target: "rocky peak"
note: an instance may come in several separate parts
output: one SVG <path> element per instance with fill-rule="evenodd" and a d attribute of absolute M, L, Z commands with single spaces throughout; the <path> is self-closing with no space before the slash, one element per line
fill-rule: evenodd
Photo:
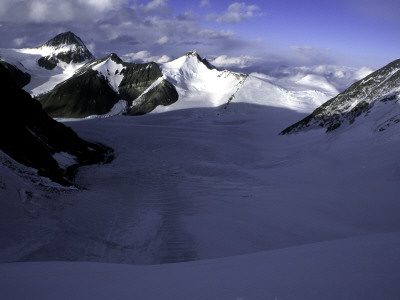
<path fill-rule="evenodd" d="M 82 47 L 86 48 L 86 47 L 80 38 L 73 33 L 69 31 L 64 33 L 59 34 L 42 45 L 38 48 L 45 47 L 50 47 L 57 48 L 62 47 L 68 45 L 74 45 L 78 47 Z"/>
<path fill-rule="evenodd" d="M 80 38 L 71 32 L 66 32 L 59 34 L 37 48 L 44 51 L 43 57 L 38 61 L 39 65 L 43 67 L 48 69 L 52 69 L 56 67 L 57 63 L 60 61 L 68 63 L 81 63 L 85 61 L 92 60 L 95 58 L 87 48 Z"/>
<path fill-rule="evenodd" d="M 192 51 L 187 52 L 184 56 L 189 57 L 194 57 L 200 62 L 204 64 L 207 68 L 211 70 L 214 69 L 218 69 L 210 63 L 206 58 L 202 58 L 198 53 L 198 52 L 194 50 Z"/>

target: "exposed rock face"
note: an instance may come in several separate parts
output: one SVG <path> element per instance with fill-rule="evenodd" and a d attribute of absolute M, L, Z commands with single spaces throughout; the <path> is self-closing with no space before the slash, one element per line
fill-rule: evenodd
<path fill-rule="evenodd" d="M 355 83 L 343 92 L 325 103 L 314 111 L 307 117 L 282 131 L 281 134 L 287 134 L 317 128 L 326 128 L 327 132 L 332 131 L 338 128 L 344 123 L 353 123 L 362 115 L 367 116 L 378 103 L 398 103 L 400 96 L 400 59 L 399 59 L 378 70 L 361 80 Z M 384 118 L 388 118 L 388 123 L 392 118 L 394 122 L 400 118 L 397 114 L 397 110 L 388 113 Z"/>
<path fill-rule="evenodd" d="M 89 62 L 78 71 L 74 76 L 58 85 L 54 89 L 48 93 L 41 95 L 38 99 L 42 104 L 45 111 L 52 117 L 69 117 L 80 118 L 92 115 L 100 115 L 105 114 L 110 111 L 115 104 L 120 100 L 126 100 L 128 104 L 127 114 L 131 115 L 148 113 L 154 109 L 157 105 L 168 105 L 173 103 L 178 100 L 178 95 L 174 86 L 165 80 L 158 65 L 154 63 L 138 64 L 124 62 L 115 54 L 111 54 L 106 57 Z"/>
<path fill-rule="evenodd" d="M 42 50 L 46 53 L 49 53 L 38 60 L 38 64 L 42 67 L 46 68 L 50 70 L 56 67 L 58 62 L 61 61 L 67 63 L 81 63 L 87 61 L 93 60 L 94 56 L 90 52 L 80 38 L 71 32 L 68 32 L 60 34 L 38 47 L 38 49 Z"/>
<path fill-rule="evenodd" d="M 93 70 L 89 70 L 79 76 L 74 76 L 58 85 L 52 90 L 50 92 L 40 96 L 38 98 L 42 105 L 44 110 L 52 117 L 68 117 L 81 118 L 93 115 L 99 115 L 104 114 L 110 111 L 114 104 L 118 102 L 118 96 L 108 84 L 105 78 L 99 77 L 97 72 Z"/>
<path fill-rule="evenodd" d="M 132 115 L 142 115 L 150 112 L 159 105 L 167 106 L 172 104 L 177 101 L 179 96 L 174 86 L 166 80 L 162 80 L 156 87 L 152 89 L 137 100 L 137 102 L 133 105 L 131 107 L 127 114 Z"/>
<path fill-rule="evenodd" d="M 14 83 L 18 88 L 22 88 L 30 82 L 31 78 L 30 74 L 27 73 L 22 71 L 15 66 L 4 61 L 0 60 L 0 64 L 4 66 L 7 70 L 11 78 Z"/>
<path fill-rule="evenodd" d="M 162 77 L 161 71 L 157 64 L 153 63 L 138 64 L 132 63 L 121 63 L 124 67 L 121 73 L 124 77 L 119 87 L 119 92 L 122 98 L 131 102 L 137 98 L 159 78 Z"/>
<path fill-rule="evenodd" d="M 104 145 L 90 143 L 80 139 L 73 130 L 58 122 L 49 117 L 42 109 L 40 103 L 16 85 L 13 81 L 7 69 L 0 63 L 0 84 L 1 90 L 4 96 L 1 99 L 2 108 L 0 112 L 0 128 L 1 134 L 0 145 L 0 149 L 12 158 L 21 163 L 27 166 L 32 167 L 38 170 L 39 175 L 45 176 L 63 185 L 71 185 L 74 174 L 78 166 L 86 164 L 92 164 L 106 161 L 112 158 L 112 150 Z M 67 156 L 75 162 L 66 166 L 61 166 L 56 158 L 56 154 Z"/>
<path fill-rule="evenodd" d="M 46 69 L 51 70 L 52 70 L 57 67 L 58 60 L 53 57 L 49 56 L 45 56 L 47 57 L 41 57 L 38 61 L 39 66 Z"/>

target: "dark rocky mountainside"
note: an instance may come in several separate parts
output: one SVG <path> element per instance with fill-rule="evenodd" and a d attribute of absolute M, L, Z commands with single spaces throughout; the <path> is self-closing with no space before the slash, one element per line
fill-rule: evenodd
<path fill-rule="evenodd" d="M 0 87 L 3 95 L 1 99 L 0 126 L 1 135 L 0 144 L 0 149 L 12 158 L 25 165 L 37 169 L 39 175 L 48 177 L 54 181 L 64 185 L 71 185 L 76 170 L 80 165 L 93 164 L 107 161 L 112 158 L 112 150 L 104 145 L 98 144 L 90 143 L 79 138 L 73 130 L 58 122 L 49 117 L 42 109 L 40 103 L 14 83 L 9 71 L 0 63 Z M 72 163 L 66 165 L 62 164 L 57 160 L 60 156 L 72 159 Z"/>
<path fill-rule="evenodd" d="M 174 86 L 164 79 L 160 69 L 157 64 L 153 63 L 138 64 L 132 63 L 125 63 L 115 54 L 111 54 L 106 57 L 91 61 L 78 70 L 76 74 L 67 80 L 61 83 L 48 93 L 41 95 L 38 99 L 42 104 L 45 111 L 52 117 L 69 117 L 80 118 L 92 115 L 100 115 L 108 113 L 115 104 L 120 100 L 126 100 L 128 104 L 126 114 L 133 115 L 148 113 L 154 109 L 157 105 L 168 105 L 174 103 L 178 98 L 178 94 Z"/>
<path fill-rule="evenodd" d="M 4 61 L 0 60 L 0 64 L 4 66 L 6 68 L 14 83 L 18 88 L 22 88 L 30 82 L 31 78 L 30 74 L 27 73 L 22 71 L 18 68 L 15 66 Z"/>
<path fill-rule="evenodd" d="M 51 91 L 38 97 L 38 99 L 41 103 L 44 110 L 52 117 L 66 117 L 81 118 L 93 115 L 100 115 L 109 112 L 114 105 L 118 102 L 118 96 L 112 89 L 105 78 L 99 77 L 97 72 L 93 70 L 89 70 L 79 76 L 74 76 L 58 85 Z"/>
<path fill-rule="evenodd" d="M 92 60 L 95 58 L 92 54 L 87 48 L 80 38 L 71 32 L 66 32 L 60 34 L 38 47 L 38 49 L 46 49 L 51 50 L 52 53 L 50 55 L 44 56 L 38 60 L 38 64 L 43 67 L 51 70 L 56 67 L 58 62 L 60 61 L 68 63 L 83 63 L 83 62 Z"/>
<path fill-rule="evenodd" d="M 325 128 L 327 132 L 335 130 L 344 124 L 352 124 L 362 116 L 366 117 L 376 108 L 381 110 L 381 120 L 377 120 L 376 131 L 382 131 L 394 124 L 400 123 L 400 115 L 398 110 L 400 98 L 400 59 L 399 59 L 374 72 L 368 76 L 352 85 L 342 93 L 331 99 L 315 110 L 307 117 L 282 131 L 281 134 L 288 134 L 301 131 L 318 128 Z"/>

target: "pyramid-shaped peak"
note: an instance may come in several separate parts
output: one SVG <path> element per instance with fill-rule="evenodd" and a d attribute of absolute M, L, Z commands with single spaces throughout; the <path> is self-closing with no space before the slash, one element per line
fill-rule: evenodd
<path fill-rule="evenodd" d="M 112 53 L 108 55 L 103 59 L 105 60 L 109 59 L 119 64 L 122 64 L 123 62 L 121 58 L 115 53 Z"/>
<path fill-rule="evenodd" d="M 46 68 L 45 61 L 51 61 L 52 67 L 53 69 L 59 60 L 67 63 L 81 63 L 89 60 L 93 60 L 95 58 L 92 54 L 87 48 L 80 38 L 70 31 L 59 34 L 37 48 L 40 50 L 43 57 L 38 64 Z"/>
<path fill-rule="evenodd" d="M 86 47 L 80 38 L 70 31 L 62 33 L 61 33 L 56 36 L 48 41 L 39 47 L 41 47 L 45 46 L 50 47 L 56 47 L 68 45 L 73 45 L 82 47 L 86 48 Z"/>
<path fill-rule="evenodd" d="M 198 51 L 192 50 L 194 51 L 190 51 L 185 54 L 187 56 L 191 56 L 200 57 L 198 53 L 196 52 Z"/>
<path fill-rule="evenodd" d="M 197 58 L 198 61 L 204 64 L 207 68 L 212 70 L 213 69 L 218 69 L 210 63 L 208 61 L 206 58 L 202 58 L 198 53 L 198 52 L 194 50 L 192 51 L 187 52 L 184 56 L 189 57 L 193 57 Z"/>

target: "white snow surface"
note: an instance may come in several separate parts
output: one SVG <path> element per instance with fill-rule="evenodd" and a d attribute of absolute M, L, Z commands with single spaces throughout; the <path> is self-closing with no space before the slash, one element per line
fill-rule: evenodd
<path fill-rule="evenodd" d="M 287 136 L 278 136 L 280 131 L 304 117 L 328 97 L 327 92 L 299 88 L 287 89 L 272 83 L 269 78 L 258 74 L 246 77 L 235 73 L 208 69 L 192 55 L 163 65 L 164 76 L 176 85 L 181 98 L 173 106 L 156 108 L 157 113 L 136 117 L 95 118 L 66 123 L 84 139 L 103 143 L 114 148 L 115 159 L 111 163 L 80 168 L 75 181 L 82 189 L 65 188 L 37 176 L 35 171 L 20 165 L 0 151 L 0 295 L 0 299 L 250 299 L 396 299 L 400 298 L 400 236 L 399 201 L 400 159 L 398 155 L 400 140 L 396 119 L 400 114 L 400 102 L 378 103 L 368 116 L 358 118 L 354 123 L 326 135 L 323 129 Z M 120 102 L 114 110 L 126 107 L 126 102 Z"/>
<path fill-rule="evenodd" d="M 337 90 L 327 82 L 323 82 L 323 86 L 318 82 L 313 85 L 311 83 L 305 84 L 297 84 L 296 88 L 287 89 L 272 83 L 265 77 L 258 74 L 245 75 L 224 70 L 210 69 L 204 64 L 197 59 L 196 52 L 192 53 L 162 65 L 162 70 L 165 77 L 176 86 L 179 96 L 179 100 L 170 106 L 159 106 L 153 112 L 162 112 L 183 109 L 194 108 L 217 107 L 231 103 L 244 103 L 289 108 L 301 112 L 310 112 L 336 94 Z M 317 90 L 315 86 L 322 86 Z"/>
<path fill-rule="evenodd" d="M 166 63 L 161 66 L 163 74 L 170 82 L 176 86 L 179 96 L 179 100 L 170 106 L 164 107 L 160 106 L 155 110 L 158 112 L 189 108 L 212 107 L 216 107 L 227 103 L 232 95 L 244 84 L 245 76 L 228 71 L 222 71 L 207 68 L 203 63 L 198 60 L 195 52 L 192 54 L 188 54 L 170 62 Z"/>
<path fill-rule="evenodd" d="M 17 52 L 23 53 L 36 55 L 40 55 L 45 57 L 47 56 L 51 56 L 49 57 L 55 56 L 60 53 L 64 53 L 72 51 L 76 51 L 77 47 L 77 45 L 63 44 L 56 47 L 51 47 L 43 45 L 43 46 L 36 48 L 30 48 L 16 49 Z"/>
<path fill-rule="evenodd" d="M 326 78 L 320 75 L 310 74 L 309 74 L 296 81 L 297 84 L 303 85 L 306 87 L 321 89 L 326 91 L 332 94 L 339 94 L 339 92 L 333 85 L 328 82 Z"/>
<path fill-rule="evenodd" d="M 99 73 L 99 75 L 104 76 L 107 80 L 110 86 L 115 92 L 119 93 L 119 86 L 122 81 L 124 77 L 121 73 L 121 72 L 125 67 L 121 64 L 116 63 L 115 61 L 110 58 L 109 58 L 105 60 L 105 61 L 95 65 L 95 66 L 91 68 Z"/>
<path fill-rule="evenodd" d="M 7 62 L 14 65 L 23 71 L 28 72 L 31 76 L 31 82 L 23 88 L 33 96 L 37 96 L 53 89 L 58 84 L 73 76 L 77 70 L 86 63 L 77 64 L 73 63 L 68 64 L 64 62 L 59 62 L 57 66 L 52 70 L 48 70 L 39 66 L 37 62 L 42 56 L 43 53 L 48 53 L 35 48 L 33 49 L 0 49 L 0 56 Z"/>
<path fill-rule="evenodd" d="M 307 115 L 294 110 L 289 100 L 289 107 L 261 105 L 250 103 L 232 103 L 227 107 L 186 109 L 137 117 L 122 116 L 66 123 L 83 138 L 104 143 L 115 149 L 115 159 L 109 164 L 88 166 L 80 169 L 75 181 L 85 189 L 65 190 L 41 184 L 23 168 L 9 162 L 0 164 L 0 262 L 0 298 L 7 299 L 294 299 L 399 299 L 400 239 L 399 200 L 400 159 L 398 153 L 400 138 L 397 125 L 393 124 L 381 133 L 375 130 L 389 104 L 348 126 L 326 135 L 323 129 L 287 136 L 278 136 L 279 131 Z"/>
<path fill-rule="evenodd" d="M 400 261 L 397 256 L 400 251 L 400 233 L 372 235 L 312 244 L 304 246 L 215 260 L 207 260 L 188 263 L 147 266 L 140 266 L 79 262 L 81 263 L 52 262 L 0 264 L 0 296 L 4 299 L 56 299 L 60 300 L 79 299 L 141 299 L 145 300 L 208 299 L 286 299 L 290 300 L 335 299 L 351 300 L 358 299 L 398 299 L 400 288 L 398 280 L 400 276 Z"/>

